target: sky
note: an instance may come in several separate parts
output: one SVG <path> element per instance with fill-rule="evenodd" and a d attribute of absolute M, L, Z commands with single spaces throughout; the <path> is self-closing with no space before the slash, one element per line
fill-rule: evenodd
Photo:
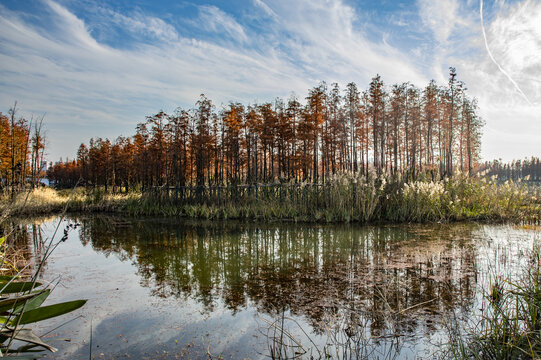
<path fill-rule="evenodd" d="M 92 137 L 111 138 L 134 135 L 137 124 L 161 110 L 170 113 L 177 107 L 192 108 L 202 92 L 219 108 L 232 100 L 246 104 L 269 101 L 294 94 L 303 99 L 311 88 L 323 81 L 345 85 L 352 81 L 365 90 L 372 77 L 379 73 L 387 86 L 408 81 L 422 88 L 432 79 L 446 85 L 450 66 L 456 68 L 459 80 L 464 81 L 471 97 L 478 98 L 479 113 L 484 121 L 481 156 L 484 160 L 501 159 L 505 161 L 541 155 L 541 1 L 423 0 L 399 1 L 343 0 L 218 0 L 212 1 L 120 0 L 0 0 L 0 111 L 6 114 L 16 101 L 20 116 L 39 118 L 43 115 L 47 136 L 47 160 L 52 161 L 75 157 L 78 146 Z"/>

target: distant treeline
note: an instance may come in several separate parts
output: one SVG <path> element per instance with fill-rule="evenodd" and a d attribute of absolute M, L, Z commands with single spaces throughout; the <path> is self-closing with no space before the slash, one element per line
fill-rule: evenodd
<path fill-rule="evenodd" d="M 516 181 L 521 180 L 541 182 L 541 163 L 540 159 L 536 157 L 533 157 L 529 159 L 517 160 L 507 163 L 497 160 L 491 162 L 487 162 L 482 165 L 480 169 L 487 176 L 497 176 L 497 180 L 504 181 L 511 180 Z"/>
<path fill-rule="evenodd" d="M 9 110 L 7 115 L 0 113 L 0 190 L 9 189 L 13 192 L 17 189 L 22 188 L 27 184 L 34 186 L 40 178 L 41 172 L 45 146 L 45 141 L 42 129 L 43 117 L 36 119 L 33 118 L 29 120 L 17 116 L 17 103 Z"/>
<path fill-rule="evenodd" d="M 218 111 L 209 99 L 202 94 L 194 109 L 178 109 L 172 114 L 159 112 L 137 125 L 135 135 L 131 137 L 119 137 L 115 140 L 97 138 L 79 146 L 76 160 L 57 163 L 48 170 L 48 177 L 59 186 L 72 186 L 80 180 L 87 185 L 129 189 L 134 187 L 146 189 L 162 186 L 202 186 L 283 182 L 297 182 L 324 183 L 330 174 L 347 171 L 368 173 L 370 168 L 379 173 L 407 173 L 411 179 L 429 171 L 433 178 L 453 175 L 454 171 L 459 170 L 463 173 L 471 174 L 479 158 L 482 122 L 477 113 L 477 102 L 467 96 L 464 84 L 457 80 L 455 70 L 451 67 L 447 86 L 439 86 L 432 80 L 422 90 L 407 82 L 386 87 L 378 74 L 374 77 L 365 91 L 359 91 L 355 83 L 348 83 L 343 92 L 336 83 L 328 86 L 324 82 L 310 90 L 303 105 L 295 95 L 286 100 L 278 99 L 271 103 L 244 105 L 232 102 Z"/>

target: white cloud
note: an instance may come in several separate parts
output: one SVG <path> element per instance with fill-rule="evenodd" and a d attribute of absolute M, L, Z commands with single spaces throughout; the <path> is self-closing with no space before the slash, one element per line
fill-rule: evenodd
<path fill-rule="evenodd" d="M 290 56 L 295 56 L 300 65 L 305 67 L 317 80 L 328 80 L 342 82 L 357 81 L 361 87 L 365 87 L 373 75 L 380 73 L 386 83 L 409 81 L 419 84 L 424 83 L 427 79 L 412 62 L 408 60 L 408 56 L 385 43 L 383 36 L 379 39 L 371 40 L 356 25 L 358 20 L 355 9 L 339 0 L 326 1 L 322 0 L 301 0 L 293 2 L 281 0 L 268 5 L 271 11 L 279 15 L 274 26 L 277 38 L 282 40 L 277 44 Z"/>
<path fill-rule="evenodd" d="M 468 84 L 472 92 L 479 97 L 480 111 L 487 124 L 483 140 L 483 154 L 486 159 L 501 158 L 508 160 L 533 156 L 539 156 L 539 145 L 541 129 L 541 70 L 541 3 L 526 0 L 512 5 L 502 5 L 489 23 L 485 22 L 487 42 L 496 62 L 504 69 L 506 75 L 493 62 L 482 44 L 482 55 L 477 59 L 461 62 L 461 66 L 464 70 Z M 528 100 L 519 92 L 509 77 L 516 83 Z"/>
<path fill-rule="evenodd" d="M 58 26 L 62 28 L 68 28 L 70 31 L 70 39 L 73 40 L 75 45 L 83 45 L 89 48 L 98 49 L 100 48 L 99 44 L 90 35 L 83 21 L 78 18 L 64 7 L 51 0 L 45 0 L 50 9 L 56 13 L 59 21 Z"/>
<path fill-rule="evenodd" d="M 446 43 L 452 33 L 459 24 L 463 21 L 458 13 L 459 5 L 458 0 L 418 0 L 417 5 L 419 8 L 420 15 L 423 22 L 433 33 L 436 40 L 441 43 Z"/>
<path fill-rule="evenodd" d="M 121 26 L 130 31 L 137 34 L 149 35 L 154 38 L 163 41 L 171 42 L 179 40 L 179 36 L 175 28 L 171 25 L 159 18 L 144 15 L 140 13 L 136 13 L 129 17 L 106 8 L 105 11 L 110 17 L 111 21 L 116 23 Z"/>
<path fill-rule="evenodd" d="M 504 13 L 496 17 L 490 25 L 487 34 L 490 49 L 498 62 L 518 84 L 529 100 L 537 104 L 541 104 L 541 3 L 528 0 L 518 4 L 504 7 Z"/>
<path fill-rule="evenodd" d="M 0 109 L 5 111 L 18 99 L 20 108 L 28 113 L 47 113 L 45 120 L 53 136 L 49 148 L 52 159 L 74 153 L 80 142 L 86 142 L 90 136 L 114 137 L 120 134 L 129 135 L 133 133 L 136 123 L 144 120 L 145 116 L 163 109 L 171 112 L 176 105 L 192 106 L 202 92 L 218 103 L 230 100 L 249 101 L 257 97 L 269 100 L 278 95 L 287 95 L 291 89 L 304 89 L 310 87 L 302 74 L 288 62 L 271 55 L 184 38 L 174 41 L 175 35 L 170 31 L 159 32 L 156 28 L 165 28 L 158 22 L 139 18 L 116 18 L 139 31 L 147 31 L 163 35 L 169 42 L 141 43 L 129 49 L 116 49 L 97 42 L 91 35 L 85 23 L 64 7 L 52 1 L 48 1 L 57 31 L 37 27 L 26 21 L 24 16 L 0 7 L 0 65 L 2 72 L 0 91 Z"/>
<path fill-rule="evenodd" d="M 278 17 L 276 13 L 262 0 L 254 0 L 254 4 L 262 9 L 265 13 L 268 16 L 275 19 Z"/>
<path fill-rule="evenodd" d="M 218 33 L 224 32 L 228 34 L 230 37 L 239 42 L 247 42 L 248 38 L 242 26 L 232 17 L 215 6 L 200 6 L 199 9 L 200 13 L 199 20 L 201 26 L 210 31 Z"/>

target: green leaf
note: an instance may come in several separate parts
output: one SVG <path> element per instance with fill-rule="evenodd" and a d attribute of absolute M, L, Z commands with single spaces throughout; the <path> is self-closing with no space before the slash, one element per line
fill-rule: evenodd
<path fill-rule="evenodd" d="M 0 237 L 0 246 L 2 246 L 6 239 L 5 237 Z"/>
<path fill-rule="evenodd" d="M 24 305 L 24 302 L 39 296 L 41 297 L 45 296 L 45 299 L 49 294 L 51 290 L 46 290 L 44 291 L 38 291 L 23 295 L 12 295 L 2 296 L 0 299 L 0 313 L 10 310 L 15 309 L 14 311 L 16 311 Z M 35 307 L 39 307 L 43 301 L 42 301 Z M 28 310 L 28 303 L 26 308 Z"/>
<path fill-rule="evenodd" d="M 0 282 L 0 289 L 2 294 L 9 293 L 15 293 L 28 291 L 34 288 L 41 286 L 41 283 L 25 282 L 13 282 L 8 284 L 5 282 Z"/>
<path fill-rule="evenodd" d="M 75 310 L 81 307 L 85 304 L 87 300 L 76 300 L 74 301 L 66 302 L 37 308 L 32 310 L 26 311 L 21 315 L 12 320 L 11 324 L 15 324 L 19 323 L 21 325 L 40 321 L 65 314 Z"/>
<path fill-rule="evenodd" d="M 39 293 L 34 297 L 27 301 L 26 304 L 25 309 L 24 307 L 25 312 L 36 309 L 37 308 L 46 300 L 49 295 L 51 290 L 47 289 Z M 22 309 L 23 305 L 24 304 L 20 304 L 14 311 L 18 311 Z"/>
<path fill-rule="evenodd" d="M 19 276 L 15 275 L 12 276 L 8 275 L 0 275 L 0 282 L 4 282 L 6 283 L 12 280 L 13 279 L 15 279 Z"/>

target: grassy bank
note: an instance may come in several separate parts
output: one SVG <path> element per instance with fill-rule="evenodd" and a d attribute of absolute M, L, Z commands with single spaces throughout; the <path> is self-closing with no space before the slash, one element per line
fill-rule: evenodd
<path fill-rule="evenodd" d="M 60 213 L 64 210 L 71 212 L 77 212 L 81 211 L 96 212 L 124 213 L 128 203 L 136 203 L 141 201 L 141 193 L 119 194 L 107 194 L 101 190 L 88 190 L 82 187 L 71 190 L 57 190 L 47 187 L 41 187 L 33 190 L 19 193 L 12 201 L 8 196 L 4 196 L 0 202 L 0 213 L 12 216 L 17 215 L 40 215 Z"/>
<path fill-rule="evenodd" d="M 465 177 L 456 177 L 451 180 L 406 182 L 399 178 L 390 179 L 383 177 L 342 174 L 331 178 L 325 185 L 299 184 L 280 184 L 244 187 L 217 187 L 194 190 L 170 191 L 158 190 L 148 193 L 133 192 L 126 194 L 106 194 L 102 189 L 88 190 L 80 187 L 74 191 L 58 191 L 48 188 L 43 188 L 19 195 L 10 206 L 12 214 L 23 215 L 54 213 L 60 211 L 72 196 L 68 206 L 68 212 L 105 212 L 139 216 L 176 216 L 209 219 L 241 219 L 310 221 L 321 222 L 442 222 L 472 220 L 491 221 L 539 221 L 541 213 L 541 204 L 535 189 L 529 188 L 520 183 L 511 182 L 499 183 L 494 179 L 472 179 Z"/>

